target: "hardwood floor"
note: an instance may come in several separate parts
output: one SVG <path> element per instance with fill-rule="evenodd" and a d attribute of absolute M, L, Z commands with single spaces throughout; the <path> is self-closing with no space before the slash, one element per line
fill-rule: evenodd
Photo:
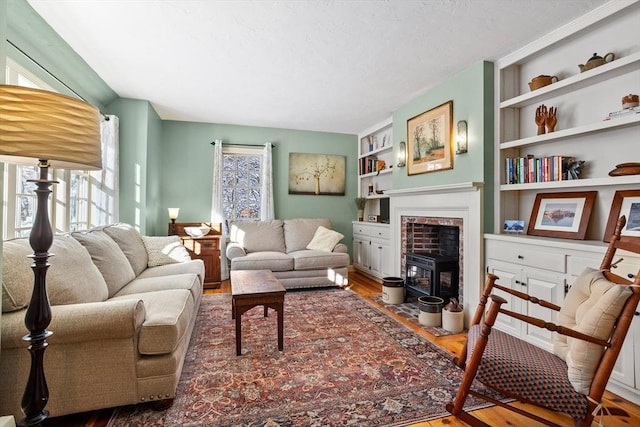
<path fill-rule="evenodd" d="M 47 420 L 44 424 L 45 427 L 105 427 L 113 411 L 108 409 L 104 410 Z M 529 419 L 498 407 L 492 407 L 472 412 L 478 417 L 488 424 L 497 427 L 529 426 L 541 425 Z M 461 334 L 439 337 L 432 336 L 422 328 L 399 317 L 371 298 L 371 302 L 405 324 L 417 333 L 421 335 L 455 355 L 459 355 L 465 341 L 466 335 Z M 620 407 L 630 414 L 630 417 L 605 417 L 605 423 L 607 427 L 624 427 L 640 425 L 640 406 L 631 403 L 611 393 L 606 392 L 605 397 L 605 405 Z M 349 276 L 350 288 L 366 299 L 381 294 L 381 285 L 361 274 L 350 272 Z M 412 425 L 409 427 L 455 427 L 468 425 L 451 416 Z M 574 426 L 570 418 L 548 411 L 535 408 L 535 412 L 546 419 L 564 426 Z M 219 289 L 205 290 L 204 294 L 230 293 L 230 282 L 225 280 Z M 523 404 L 517 404 L 523 407 L 531 408 L 531 406 Z M 593 425 L 598 425 L 596 420 Z"/>

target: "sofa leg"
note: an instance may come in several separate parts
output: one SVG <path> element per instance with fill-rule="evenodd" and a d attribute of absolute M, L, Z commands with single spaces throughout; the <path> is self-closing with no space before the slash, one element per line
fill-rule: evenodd
<path fill-rule="evenodd" d="M 167 409 L 173 405 L 174 399 L 172 398 L 170 399 L 164 399 L 152 402 L 152 409 L 156 411 L 162 411 Z"/>

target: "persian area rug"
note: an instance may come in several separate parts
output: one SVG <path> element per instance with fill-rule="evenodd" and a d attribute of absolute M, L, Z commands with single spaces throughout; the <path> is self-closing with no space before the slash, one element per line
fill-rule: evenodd
<path fill-rule="evenodd" d="M 435 336 L 441 336 L 452 335 L 453 333 L 440 327 L 420 325 L 419 320 L 419 310 L 416 297 L 413 301 L 408 301 L 401 304 L 385 304 L 382 299 L 382 296 L 373 296 L 372 299 L 382 305 L 387 309 L 393 312 L 403 318 L 408 320 L 416 325 L 420 326 L 421 328 Z"/>
<path fill-rule="evenodd" d="M 173 406 L 164 411 L 155 411 L 145 404 L 117 408 L 108 427 L 141 426 L 331 426 L 347 425 L 398 426 L 448 415 L 444 405 L 453 399 L 462 373 L 452 362 L 452 356 L 434 345 L 350 290 L 333 290 L 288 291 L 285 297 L 284 324 L 284 352 L 277 351 L 277 314 L 270 309 L 268 318 L 263 317 L 263 307 L 253 308 L 242 316 L 242 356 L 235 356 L 235 327 L 231 317 L 231 295 L 204 295 Z"/>

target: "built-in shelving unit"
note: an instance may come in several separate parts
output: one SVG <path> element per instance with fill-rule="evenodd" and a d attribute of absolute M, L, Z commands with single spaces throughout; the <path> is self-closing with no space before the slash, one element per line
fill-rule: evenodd
<path fill-rule="evenodd" d="M 628 114 L 608 119 L 610 113 L 622 110 L 622 97 L 640 92 L 640 1 L 610 1 L 588 14 L 499 60 L 495 64 L 496 111 L 494 155 L 495 161 L 495 213 L 494 234 L 485 235 L 485 265 L 487 271 L 496 273 L 504 284 L 562 304 L 565 290 L 585 265 L 597 268 L 605 247 L 602 241 L 615 191 L 640 189 L 640 175 L 609 176 L 609 172 L 621 163 L 640 162 L 640 114 Z M 598 191 L 585 241 L 506 234 L 502 231 L 505 220 L 524 220 L 526 230 L 537 195 L 541 193 L 579 192 L 584 191 Z M 528 158 L 549 158 L 557 170 L 558 157 L 570 157 L 586 161 L 578 179 L 522 183 L 512 178 L 513 163 L 510 158 Z M 635 318 L 609 385 L 612 391 L 640 403 L 640 367 L 638 351 L 640 339 L 640 315 Z M 557 108 L 557 126 L 553 132 L 539 135 L 535 121 L 536 109 L 542 105 Z M 513 323 L 496 326 L 542 347 L 550 348 L 550 336 L 536 335 L 522 325 Z M 611 52 L 615 57 L 613 61 L 583 72 L 577 64 L 584 64 L 595 52 L 602 57 Z M 556 76 L 559 81 L 531 91 L 528 83 L 539 75 Z M 628 275 L 637 274 L 640 258 L 624 255 Z M 514 306 L 513 310 L 527 313 L 526 308 Z"/>
<path fill-rule="evenodd" d="M 365 211 L 365 221 L 372 215 L 380 215 L 380 199 L 387 198 L 384 192 L 392 189 L 392 174 L 394 163 L 392 117 L 381 122 L 359 134 L 358 157 L 358 196 L 369 199 Z"/>

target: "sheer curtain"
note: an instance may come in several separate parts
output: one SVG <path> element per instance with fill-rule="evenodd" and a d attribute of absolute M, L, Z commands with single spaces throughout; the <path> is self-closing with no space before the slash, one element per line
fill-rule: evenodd
<path fill-rule="evenodd" d="M 228 235 L 228 231 L 225 225 L 225 221 L 223 209 L 223 184 L 222 180 L 223 170 L 223 147 L 222 140 L 215 140 L 214 147 L 213 170 L 211 222 L 215 224 L 218 223 L 222 224 L 221 230 L 222 234 L 220 241 L 220 252 L 221 250 L 220 265 L 221 279 L 225 280 L 229 278 L 229 274 L 226 253 L 226 244 Z"/>
<path fill-rule="evenodd" d="M 90 203 L 91 207 L 90 222 L 90 227 L 116 223 L 118 219 L 118 166 L 119 118 L 114 115 L 109 115 L 101 119 L 102 162 L 104 167 L 101 170 L 89 172 L 91 179 Z"/>
<path fill-rule="evenodd" d="M 273 145 L 269 142 L 266 142 L 263 152 L 261 183 L 261 203 L 260 212 L 261 220 L 267 220 L 274 219 L 273 183 L 272 180 L 272 149 Z"/>

